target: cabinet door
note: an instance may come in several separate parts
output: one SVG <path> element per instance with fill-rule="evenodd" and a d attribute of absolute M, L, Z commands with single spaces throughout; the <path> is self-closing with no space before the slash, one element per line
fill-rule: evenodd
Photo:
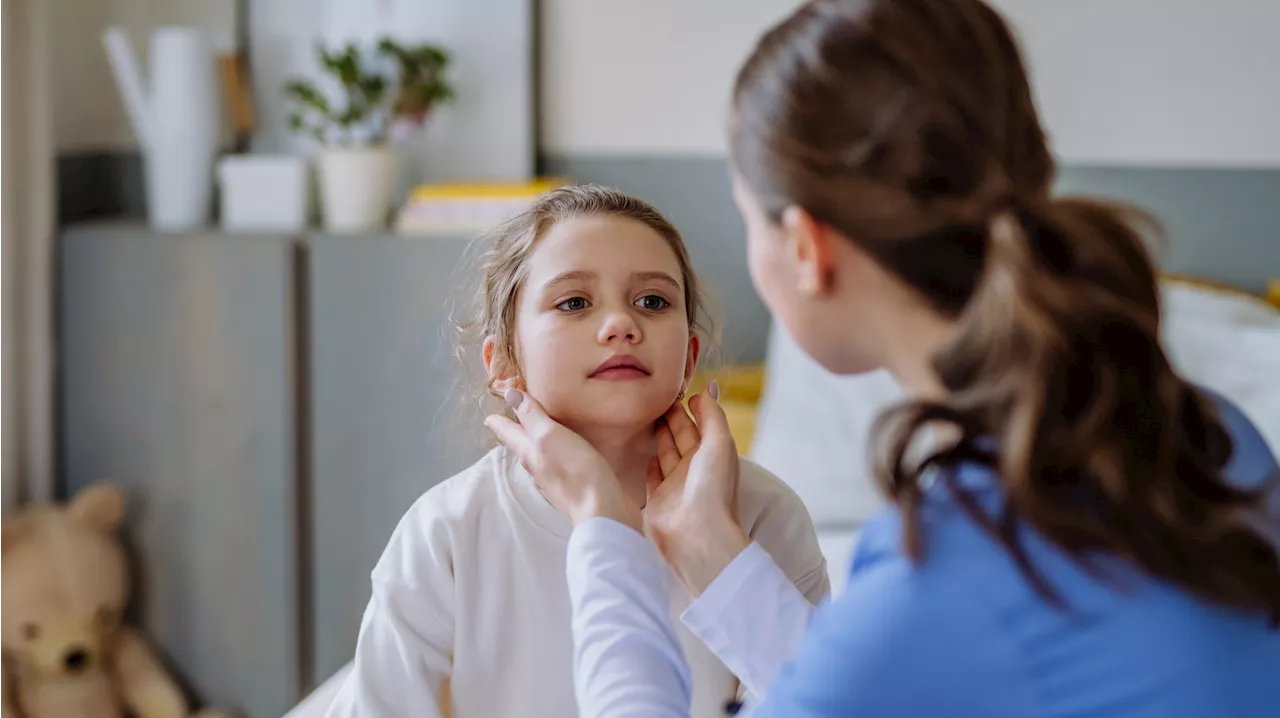
<path fill-rule="evenodd" d="M 125 488 L 131 501 L 127 535 L 135 561 L 135 614 L 182 681 L 207 704 L 238 710 L 250 718 L 275 718 L 299 697 L 298 619 L 293 347 L 293 243 L 290 238 L 155 234 L 135 226 L 101 226 L 71 229 L 61 238 L 59 274 L 62 492 L 70 494 L 95 481 L 110 480 Z"/>
<path fill-rule="evenodd" d="M 454 353 L 454 321 L 477 290 L 464 264 L 466 238 L 318 237 L 309 240 L 310 402 L 310 594 L 314 613 L 310 621 L 315 658 L 311 683 L 316 685 L 352 658 L 361 617 L 370 595 L 370 574 L 398 520 L 425 491 L 474 462 L 482 452 L 486 434 Z"/>

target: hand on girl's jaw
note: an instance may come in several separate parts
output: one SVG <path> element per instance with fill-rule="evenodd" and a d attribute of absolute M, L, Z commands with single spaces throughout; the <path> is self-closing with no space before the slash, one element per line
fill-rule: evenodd
<path fill-rule="evenodd" d="M 750 541 L 737 522 L 737 495 L 740 469 L 739 458 L 724 412 L 718 403 L 718 385 L 714 382 L 688 402 L 695 418 L 691 418 L 677 401 L 657 427 L 658 454 L 650 463 L 644 519 L 650 535 L 689 593 L 696 597 Z"/>
<path fill-rule="evenodd" d="M 552 419 L 534 398 L 514 388 L 509 388 L 503 398 L 515 412 L 518 422 L 500 415 L 486 417 L 485 426 L 494 432 L 500 442 L 517 456 L 521 464 L 530 474 L 541 493 L 575 526 L 591 518 L 609 518 L 642 532 L 641 510 L 624 492 L 612 469 L 602 455 L 588 442 L 576 433 Z"/>
<path fill-rule="evenodd" d="M 484 424 L 514 453 L 547 500 L 575 526 L 591 518 L 610 518 L 645 534 L 646 530 L 689 593 L 696 596 L 750 543 L 737 521 L 736 508 L 740 465 L 737 451 L 724 413 L 717 400 L 718 387 L 714 383 L 688 402 L 695 418 L 691 418 L 678 402 L 670 408 L 657 427 L 657 455 L 650 462 L 644 511 L 628 498 L 605 458 L 581 436 L 550 418 L 535 399 L 513 387 L 504 396 L 519 421 L 498 415 L 489 416 Z"/>

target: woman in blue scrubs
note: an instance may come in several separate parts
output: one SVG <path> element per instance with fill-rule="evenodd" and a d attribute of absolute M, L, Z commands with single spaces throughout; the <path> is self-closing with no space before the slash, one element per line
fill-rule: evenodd
<path fill-rule="evenodd" d="M 733 520 L 738 458 L 713 388 L 690 401 L 696 424 L 677 406 L 657 430 L 649 503 L 641 510 L 622 496 L 607 463 L 518 391 L 508 393 L 519 423 L 493 418 L 488 424 L 531 471 L 546 497 L 575 523 L 569 559 L 580 711 L 585 716 L 687 716 L 690 684 L 666 608 L 663 579 L 669 569 L 697 599 L 681 619 L 741 678 L 757 716 L 1021 718 L 1278 718 L 1280 712 L 1280 564 L 1277 559 L 1276 460 L 1248 420 L 1227 402 L 1190 385 L 1174 373 L 1160 345 L 1157 276 L 1143 242 L 1144 215 L 1112 203 L 1052 196 L 1054 166 L 1015 41 L 999 15 L 978 0 L 830 0 L 809 2 L 763 37 L 736 77 L 729 134 L 730 163 L 756 288 L 782 326 L 823 366 L 840 375 L 887 367 L 908 392 L 909 400 L 884 414 L 875 432 L 876 475 L 893 507 L 863 530 L 843 595 L 815 612 Z"/>

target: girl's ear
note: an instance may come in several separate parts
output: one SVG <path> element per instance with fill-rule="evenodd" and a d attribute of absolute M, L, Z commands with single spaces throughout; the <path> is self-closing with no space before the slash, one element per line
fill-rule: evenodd
<path fill-rule="evenodd" d="M 700 337 L 694 332 L 690 332 L 687 351 L 686 366 L 684 374 L 684 382 L 687 387 L 696 372 L 698 360 L 700 355 Z"/>
<path fill-rule="evenodd" d="M 494 362 L 496 350 L 496 337 L 492 335 L 488 335 L 484 340 L 482 347 L 482 355 L 487 375 L 492 379 L 495 378 L 494 373 L 495 369 Z"/>
<path fill-rule="evenodd" d="M 487 374 L 496 390 L 500 393 L 517 384 L 516 377 L 507 364 L 505 358 L 499 355 L 497 344 L 497 337 L 490 335 L 484 340 L 482 348 L 482 355 Z"/>

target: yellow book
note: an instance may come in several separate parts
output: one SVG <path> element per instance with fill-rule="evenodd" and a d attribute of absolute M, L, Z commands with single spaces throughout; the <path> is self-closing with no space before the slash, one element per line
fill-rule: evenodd
<path fill-rule="evenodd" d="M 408 202 L 442 200 L 481 200 L 499 198 L 534 197 L 569 183 L 565 178 L 553 177 L 545 177 L 526 182 L 477 182 L 428 184 L 415 187 L 410 193 Z"/>
<path fill-rule="evenodd" d="M 396 231 L 408 234 L 437 234 L 476 233 L 489 230 L 524 210 L 539 195 L 568 183 L 567 179 L 556 177 L 545 177 L 526 182 L 462 182 L 421 185 L 412 190 L 396 221 Z"/>

